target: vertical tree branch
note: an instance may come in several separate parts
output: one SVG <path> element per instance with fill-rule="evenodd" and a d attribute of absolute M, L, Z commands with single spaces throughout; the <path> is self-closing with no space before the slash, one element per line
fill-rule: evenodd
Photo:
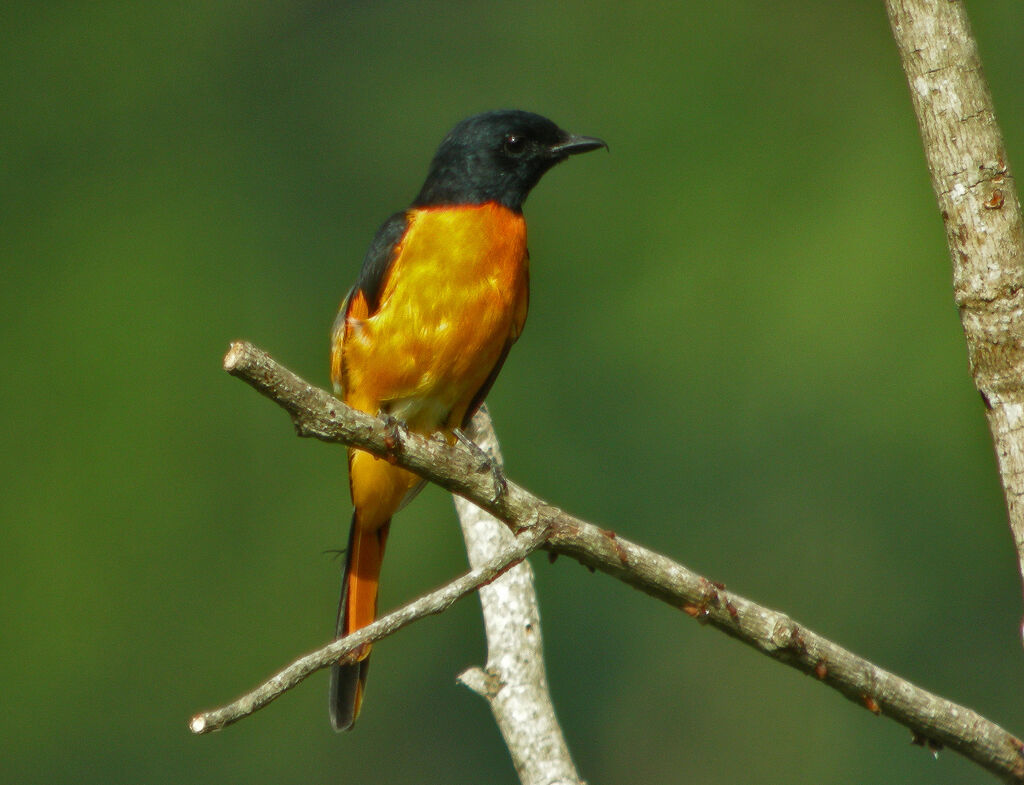
<path fill-rule="evenodd" d="M 966 336 L 971 373 L 983 399 L 994 442 L 1022 577 L 1024 573 L 1024 318 L 1024 231 L 1018 198 L 977 49 L 961 0 L 887 0 L 887 9 L 921 131 L 926 156 L 952 256 L 954 293 Z"/>
<path fill-rule="evenodd" d="M 556 717 L 547 686 L 538 606 L 530 563 L 523 561 L 510 569 L 501 577 L 479 590 L 488 645 L 486 669 L 473 668 L 460 675 L 460 681 L 488 701 L 523 785 L 582 785 Z M 515 539 L 507 526 L 466 499 L 456 495 L 455 502 L 467 547 L 471 567 L 485 563 Z M 501 454 L 488 412 L 484 407 L 474 417 L 469 434 L 500 469 Z"/>

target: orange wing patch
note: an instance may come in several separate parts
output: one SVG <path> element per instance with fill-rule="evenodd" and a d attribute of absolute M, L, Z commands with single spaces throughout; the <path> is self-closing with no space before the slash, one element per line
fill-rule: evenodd
<path fill-rule="evenodd" d="M 344 346 L 346 338 L 346 334 L 350 328 L 350 320 L 357 322 L 363 322 L 368 318 L 369 308 L 364 293 L 359 289 L 355 289 L 346 298 L 342 304 L 332 329 L 331 340 L 331 378 L 336 394 L 343 395 L 346 384 L 344 376 Z"/>

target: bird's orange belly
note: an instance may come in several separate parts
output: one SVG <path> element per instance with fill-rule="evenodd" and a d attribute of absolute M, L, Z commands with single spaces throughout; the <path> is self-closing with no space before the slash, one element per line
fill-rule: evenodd
<path fill-rule="evenodd" d="M 495 204 L 420 209 L 409 212 L 410 224 L 382 288 L 377 312 L 365 319 L 354 318 L 347 326 L 344 353 L 346 378 L 345 401 L 355 408 L 374 414 L 381 409 L 402 420 L 413 430 L 426 433 L 457 427 L 508 344 L 517 337 L 525 319 L 528 294 L 528 266 L 525 225 L 522 215 Z"/>

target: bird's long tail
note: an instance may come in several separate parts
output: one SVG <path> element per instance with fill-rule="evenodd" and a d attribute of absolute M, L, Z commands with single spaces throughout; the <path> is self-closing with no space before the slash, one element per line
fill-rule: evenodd
<path fill-rule="evenodd" d="M 359 525 L 354 513 L 350 531 L 337 624 L 337 637 L 342 637 L 375 621 L 379 579 L 386 541 L 390 525 L 390 518 L 376 528 L 365 528 Z M 368 670 L 370 648 L 368 644 L 357 662 L 342 665 L 334 664 L 331 670 L 330 697 L 330 716 L 333 727 L 339 731 L 351 729 L 359 713 Z"/>

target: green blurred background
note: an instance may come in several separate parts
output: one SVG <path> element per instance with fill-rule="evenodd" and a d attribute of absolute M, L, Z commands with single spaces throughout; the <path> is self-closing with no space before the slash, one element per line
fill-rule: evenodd
<path fill-rule="evenodd" d="M 327 385 L 327 330 L 377 225 L 416 193 L 435 145 L 457 119 L 509 105 L 545 113 L 570 130 L 607 138 L 612 152 L 578 158 L 547 176 L 529 202 L 533 288 L 531 318 L 490 399 L 512 478 L 557 504 L 672 556 L 926 687 L 1024 732 L 1020 588 L 992 452 L 951 295 L 950 266 L 903 77 L 881 2 L 567 3 L 16 3 L 1 14 L 0 223 L 4 446 L 0 781 L 15 783 L 514 783 L 515 775 L 484 703 L 453 680 L 485 655 L 475 598 L 378 646 L 364 714 L 351 735 L 329 730 L 322 673 L 247 721 L 209 737 L 191 737 L 186 722 L 195 711 L 227 701 L 331 635 L 340 564 L 322 551 L 344 545 L 349 512 L 343 449 L 295 438 L 284 414 L 219 368 L 230 339 L 252 339 L 309 380 Z M 948 751 L 934 761 L 901 728 L 604 576 L 535 558 L 553 697 L 583 777 L 597 783 L 964 783 L 991 779 Z M 391 608 L 454 575 L 466 565 L 449 499 L 434 488 L 400 516 L 392 533 L 382 605 Z M 1024 167 L 1024 13 L 1019 0 L 988 0 L 969 4 L 1012 162 Z"/>

